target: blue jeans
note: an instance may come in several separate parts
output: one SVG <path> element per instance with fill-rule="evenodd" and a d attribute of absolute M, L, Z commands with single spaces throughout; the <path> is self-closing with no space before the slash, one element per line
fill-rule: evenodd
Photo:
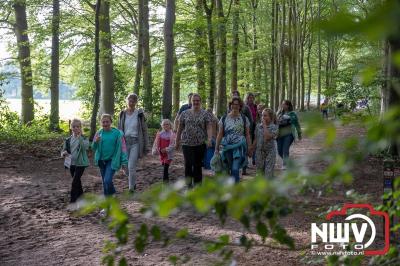
<path fill-rule="evenodd" d="M 116 191 L 112 181 L 115 170 L 114 171 L 111 167 L 111 160 L 104 161 L 100 160 L 99 159 L 98 165 L 100 169 L 101 174 L 103 183 L 103 191 L 105 196 L 113 195 Z"/>
<path fill-rule="evenodd" d="M 294 140 L 294 138 L 292 134 L 290 134 L 280 137 L 278 137 L 277 140 L 278 153 L 284 162 L 285 164 L 285 160 L 289 157 L 289 151 L 290 147 Z"/>
<path fill-rule="evenodd" d="M 238 183 L 240 180 L 239 172 L 241 160 L 243 158 L 233 158 L 233 150 L 230 150 L 226 151 L 226 158 L 228 162 L 229 172 L 227 173 L 231 175 L 234 177 L 235 183 Z"/>
<path fill-rule="evenodd" d="M 211 160 L 214 155 L 215 149 L 215 141 L 216 140 L 212 139 L 212 147 L 209 148 L 207 147 L 204 158 L 203 163 L 203 167 L 208 170 L 211 170 L 211 166 L 210 164 Z"/>

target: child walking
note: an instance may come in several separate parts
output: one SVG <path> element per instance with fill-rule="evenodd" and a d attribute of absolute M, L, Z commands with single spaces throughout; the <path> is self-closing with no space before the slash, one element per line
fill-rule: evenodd
<path fill-rule="evenodd" d="M 70 163 L 69 167 L 70 173 L 73 179 L 72 181 L 70 197 L 70 203 L 76 202 L 79 197 L 83 194 L 83 190 L 81 180 L 83 174 L 86 167 L 89 166 L 89 162 L 87 154 L 87 151 L 89 147 L 89 141 L 82 134 L 82 122 L 77 119 L 73 119 L 70 125 L 73 134 L 64 141 L 63 148 L 61 154 L 62 157 L 70 156 Z"/>
<path fill-rule="evenodd" d="M 94 161 L 96 166 L 100 168 L 103 184 L 103 191 L 105 196 L 112 196 L 116 191 L 113 182 L 113 177 L 116 171 L 120 169 L 122 165 L 127 165 L 126 145 L 121 131 L 111 126 L 112 122 L 112 117 L 108 114 L 103 114 L 101 118 L 102 129 L 95 133 L 93 144 L 92 142 L 92 148 L 95 152 Z"/>
<path fill-rule="evenodd" d="M 252 147 L 253 150 L 256 149 L 256 165 L 258 173 L 264 173 L 266 178 L 273 178 L 275 162 L 276 160 L 276 140 L 278 133 L 278 128 L 275 122 L 275 117 L 274 112 L 270 109 L 264 109 L 262 112 L 261 122 L 256 126 L 255 134 L 255 138 Z"/>
<path fill-rule="evenodd" d="M 169 180 L 169 167 L 171 163 L 173 158 L 173 154 L 175 147 L 176 136 L 172 129 L 172 122 L 168 119 L 163 119 L 161 123 L 162 130 L 157 132 L 156 137 L 153 144 L 152 150 L 152 154 L 155 155 L 159 154 L 160 160 L 163 167 L 163 182 L 168 184 Z"/>

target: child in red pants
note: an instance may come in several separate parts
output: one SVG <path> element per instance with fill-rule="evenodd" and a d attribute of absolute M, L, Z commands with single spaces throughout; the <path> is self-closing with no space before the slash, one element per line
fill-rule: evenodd
<path fill-rule="evenodd" d="M 169 175 L 168 170 L 173 158 L 174 153 L 176 136 L 172 129 L 172 122 L 168 119 L 163 119 L 161 123 L 162 130 L 157 133 L 153 144 L 152 153 L 154 155 L 159 154 L 160 160 L 163 167 L 163 182 L 168 183 L 169 181 Z"/>

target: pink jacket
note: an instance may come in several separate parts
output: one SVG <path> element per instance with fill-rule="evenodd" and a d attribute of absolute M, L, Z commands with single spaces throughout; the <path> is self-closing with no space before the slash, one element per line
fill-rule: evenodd
<path fill-rule="evenodd" d="M 173 132 L 172 132 L 169 146 L 166 148 L 168 156 L 168 159 L 171 160 L 173 159 L 175 147 L 176 145 L 176 134 Z M 152 154 L 154 155 L 158 155 L 160 152 L 160 131 L 158 131 L 155 138 L 152 149 Z"/>

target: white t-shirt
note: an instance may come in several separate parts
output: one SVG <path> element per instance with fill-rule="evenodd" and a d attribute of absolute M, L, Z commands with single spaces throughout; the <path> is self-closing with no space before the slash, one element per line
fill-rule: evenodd
<path fill-rule="evenodd" d="M 124 135 L 128 137 L 138 137 L 138 111 L 136 108 L 133 113 L 129 115 L 127 112 L 125 118 L 125 123 L 124 127 L 125 131 Z"/>

